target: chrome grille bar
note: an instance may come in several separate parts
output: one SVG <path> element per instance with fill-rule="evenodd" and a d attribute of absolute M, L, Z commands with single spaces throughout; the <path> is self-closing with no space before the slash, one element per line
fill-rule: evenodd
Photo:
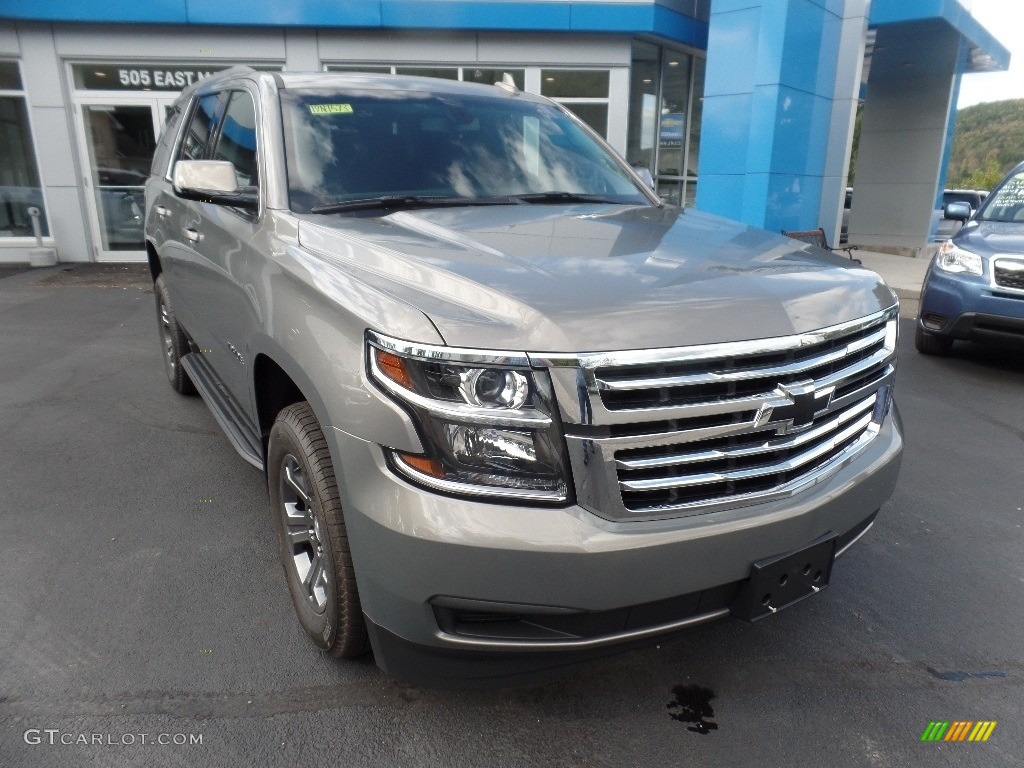
<path fill-rule="evenodd" d="M 871 416 L 867 415 L 841 430 L 822 443 L 805 452 L 785 460 L 748 469 L 719 472 L 707 472 L 684 476 L 676 475 L 665 477 L 637 480 L 620 480 L 619 485 L 623 490 L 636 491 L 661 490 L 730 481 L 742 480 L 789 472 L 802 467 L 819 457 L 826 455 L 848 439 L 862 432 L 871 423 Z"/>
<path fill-rule="evenodd" d="M 744 458 L 796 448 L 808 444 L 833 432 L 842 425 L 873 408 L 877 399 L 876 394 L 847 410 L 810 430 L 788 437 L 761 441 L 754 445 L 735 448 L 721 448 L 632 459 L 617 458 L 616 464 L 619 469 L 630 470 L 645 470 L 684 465 L 733 458 Z"/>
<path fill-rule="evenodd" d="M 840 349 L 805 360 L 792 363 L 761 368 L 713 371 L 700 374 L 672 376 L 638 379 L 612 380 L 597 378 L 597 385 L 601 390 L 617 391 L 687 386 L 749 380 L 776 378 L 798 374 L 837 362 L 859 351 L 884 343 L 887 328 L 883 327 L 871 335 L 857 340 Z"/>

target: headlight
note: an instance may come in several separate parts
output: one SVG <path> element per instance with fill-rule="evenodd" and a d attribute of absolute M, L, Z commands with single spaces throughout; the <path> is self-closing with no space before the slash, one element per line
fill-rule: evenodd
<path fill-rule="evenodd" d="M 957 247 L 952 240 L 947 240 L 940 248 L 936 257 L 936 266 L 948 272 L 955 273 L 965 273 L 981 276 L 983 271 L 981 256 Z"/>
<path fill-rule="evenodd" d="M 531 369 L 525 355 L 479 354 L 439 347 L 414 346 L 370 332 L 367 337 L 367 363 L 370 376 L 381 388 L 406 406 L 418 427 L 426 453 L 418 455 L 389 450 L 390 464 L 400 473 L 424 486 L 451 493 L 561 503 L 568 499 L 567 464 L 550 381 L 546 372 Z"/>

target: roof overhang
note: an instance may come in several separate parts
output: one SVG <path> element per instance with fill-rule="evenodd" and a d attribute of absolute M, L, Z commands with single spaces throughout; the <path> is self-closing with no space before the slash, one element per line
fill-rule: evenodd
<path fill-rule="evenodd" d="M 146 0 L 79 0 L 73 3 L 66 0 L 0 0 L 0 18 L 57 23 L 149 24 L 386 29 L 429 29 L 596 33 L 646 35 L 703 50 L 707 49 L 708 23 L 696 13 L 694 0 L 473 0 L 292 0 L 286 4 L 270 0 Z"/>
<path fill-rule="evenodd" d="M 970 49 L 965 72 L 1004 71 L 1010 67 L 1011 52 L 1002 44 L 982 25 L 973 16 L 958 0 L 872 0 L 868 25 L 873 29 L 901 26 L 913 27 L 922 23 L 937 22 L 947 25 L 969 43 Z"/>

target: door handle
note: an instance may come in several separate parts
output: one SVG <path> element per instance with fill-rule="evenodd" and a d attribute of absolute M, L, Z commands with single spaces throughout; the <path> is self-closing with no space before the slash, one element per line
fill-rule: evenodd
<path fill-rule="evenodd" d="M 183 228 L 183 232 L 187 240 L 193 243 L 197 243 L 203 239 L 203 234 L 196 229 L 191 227 Z"/>
<path fill-rule="evenodd" d="M 156 205 L 154 208 L 155 213 L 161 217 L 165 218 L 170 215 L 170 210 L 164 206 Z"/>

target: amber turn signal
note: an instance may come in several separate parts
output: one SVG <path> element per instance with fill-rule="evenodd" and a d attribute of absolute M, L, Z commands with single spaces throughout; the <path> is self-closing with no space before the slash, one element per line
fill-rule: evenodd
<path fill-rule="evenodd" d="M 413 469 L 421 473 L 437 478 L 444 478 L 446 473 L 440 461 L 425 456 L 402 453 L 398 453 L 400 460 Z"/>
<path fill-rule="evenodd" d="M 377 365 L 381 371 L 391 379 L 405 388 L 411 390 L 415 388 L 406 366 L 404 359 L 390 352 L 375 347 L 373 351 Z"/>

